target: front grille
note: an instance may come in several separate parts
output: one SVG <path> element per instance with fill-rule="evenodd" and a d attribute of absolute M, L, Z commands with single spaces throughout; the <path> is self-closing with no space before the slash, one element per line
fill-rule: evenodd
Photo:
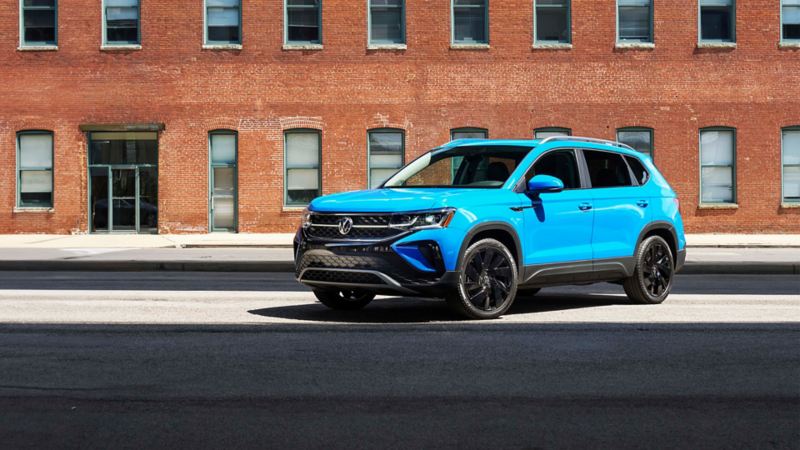
<path fill-rule="evenodd" d="M 353 284 L 372 285 L 380 285 L 385 284 L 381 278 L 373 273 L 363 272 L 336 271 L 316 269 L 308 269 L 303 274 L 302 281 L 309 281 Z"/>
<path fill-rule="evenodd" d="M 336 214 L 320 214 L 316 213 L 311 215 L 311 224 L 306 230 L 307 236 L 312 239 L 335 241 L 340 240 L 344 241 L 351 240 L 366 240 L 377 241 L 392 238 L 404 233 L 404 230 L 390 227 L 392 216 L 385 214 L 354 214 L 350 215 Z M 339 222 L 346 217 L 352 219 L 353 225 L 349 233 L 343 235 L 339 231 Z"/>

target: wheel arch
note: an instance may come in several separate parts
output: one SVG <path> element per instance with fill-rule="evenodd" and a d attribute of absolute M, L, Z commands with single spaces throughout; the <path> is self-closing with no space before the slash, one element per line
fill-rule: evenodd
<path fill-rule="evenodd" d="M 464 254 L 469 246 L 480 239 L 491 238 L 498 240 L 506 246 L 512 254 L 515 259 L 519 274 L 522 274 L 524 266 L 522 259 L 522 247 L 521 242 L 517 233 L 513 226 L 507 223 L 506 222 L 484 222 L 474 227 L 467 232 L 462 242 L 458 255 L 456 266 L 456 270 L 459 270 L 461 265 Z"/>
<path fill-rule="evenodd" d="M 677 233 L 673 224 L 665 221 L 657 221 L 651 223 L 644 227 L 640 233 L 636 244 L 635 251 L 638 250 L 639 246 L 644 239 L 656 235 L 662 237 L 668 244 L 672 253 L 673 258 L 677 261 L 678 255 L 678 242 Z"/>

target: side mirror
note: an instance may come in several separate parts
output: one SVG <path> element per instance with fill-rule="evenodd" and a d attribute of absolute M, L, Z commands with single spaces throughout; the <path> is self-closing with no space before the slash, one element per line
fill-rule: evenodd
<path fill-rule="evenodd" d="M 527 191 L 533 194 L 561 192 L 564 188 L 563 182 L 559 179 L 555 177 L 547 175 L 536 175 L 527 183 Z"/>

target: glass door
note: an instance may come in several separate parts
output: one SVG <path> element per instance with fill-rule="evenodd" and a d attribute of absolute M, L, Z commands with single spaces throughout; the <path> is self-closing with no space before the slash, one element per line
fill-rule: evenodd
<path fill-rule="evenodd" d="M 111 168 L 112 182 L 112 196 L 111 200 L 112 204 L 112 210 L 111 214 L 112 218 L 112 231 L 137 231 L 138 202 L 137 195 L 137 182 L 138 180 L 136 168 L 127 168 L 123 169 Z"/>

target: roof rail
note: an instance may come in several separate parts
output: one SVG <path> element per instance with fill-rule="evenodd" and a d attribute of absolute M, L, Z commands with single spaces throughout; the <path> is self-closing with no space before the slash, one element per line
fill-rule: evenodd
<path fill-rule="evenodd" d="M 563 140 L 568 141 L 584 142 L 601 144 L 614 146 L 628 149 L 636 151 L 629 145 L 616 141 L 594 138 L 574 136 L 550 136 L 540 141 L 540 145 L 553 141 Z"/>

